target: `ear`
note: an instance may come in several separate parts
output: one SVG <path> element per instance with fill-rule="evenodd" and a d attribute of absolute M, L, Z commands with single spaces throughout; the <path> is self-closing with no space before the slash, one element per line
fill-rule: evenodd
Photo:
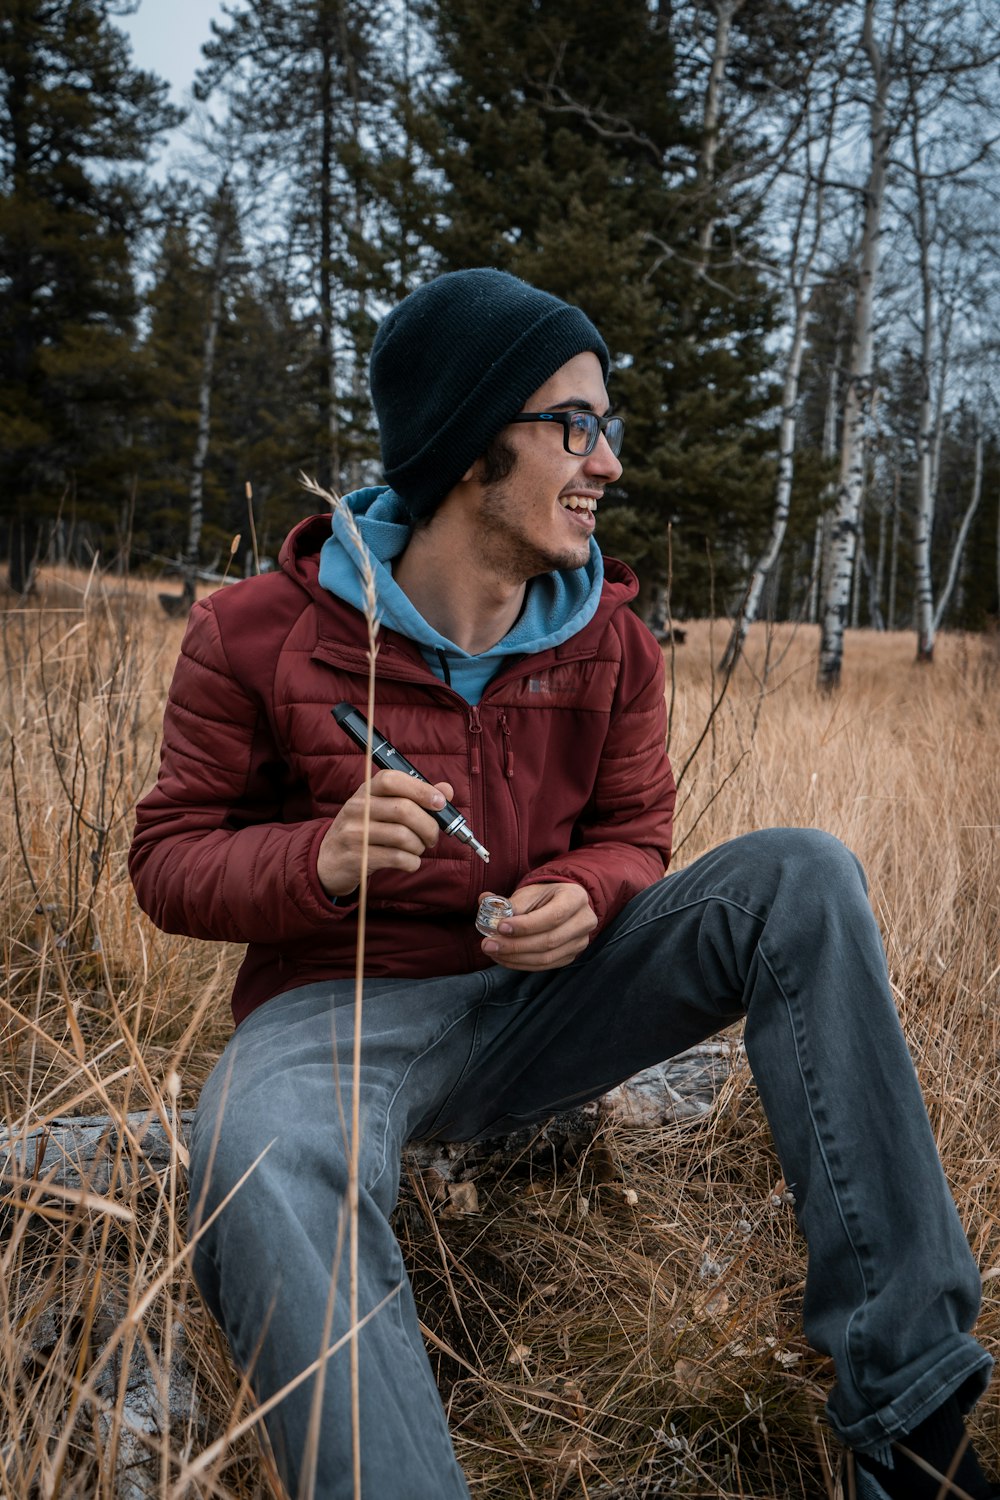
<path fill-rule="evenodd" d="M 478 459 L 473 462 L 462 476 L 460 482 L 467 483 L 473 479 L 479 461 Z"/>

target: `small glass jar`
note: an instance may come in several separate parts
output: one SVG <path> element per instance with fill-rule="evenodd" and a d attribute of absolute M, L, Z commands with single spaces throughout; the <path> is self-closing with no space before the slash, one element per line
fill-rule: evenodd
<path fill-rule="evenodd" d="M 475 925 L 478 932 L 485 936 L 497 934 L 500 922 L 514 915 L 514 909 L 507 899 L 499 896 L 489 895 L 484 897 L 479 906 Z"/>

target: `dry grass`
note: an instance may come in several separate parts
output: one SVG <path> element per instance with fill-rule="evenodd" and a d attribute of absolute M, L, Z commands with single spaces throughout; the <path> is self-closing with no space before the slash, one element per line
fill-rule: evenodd
<path fill-rule="evenodd" d="M 790 1210 L 775 1195 L 777 1168 L 750 1078 L 738 1067 L 711 1117 L 697 1126 L 618 1132 L 583 1160 L 511 1165 L 480 1187 L 479 1215 L 448 1217 L 412 1180 L 398 1215 L 460 1457 L 477 1500 L 603 1496 L 817 1497 L 831 1492 L 829 1445 L 820 1416 L 829 1370 L 803 1343 L 797 1317 L 805 1260 Z M 933 669 L 915 667 L 911 637 L 851 636 L 841 694 L 825 699 L 812 686 L 816 641 L 810 630 L 750 633 L 750 666 L 740 666 L 701 744 L 723 629 L 696 623 L 676 656 L 671 750 L 682 779 L 678 862 L 748 828 L 779 823 L 823 826 L 862 856 L 946 1167 L 987 1279 L 981 1337 L 997 1344 L 998 1005 L 1000 966 L 1000 651 L 995 640 L 943 637 Z M 237 955 L 157 933 L 136 911 L 124 867 L 134 802 L 154 773 L 161 707 L 183 626 L 160 613 L 155 588 L 68 576 L 46 578 L 42 600 L 4 613 L 4 932 L 7 984 L 0 1029 L 7 1125 L 23 1133 L 67 1115 L 147 1112 L 173 1132 L 178 1110 L 190 1107 L 229 1033 L 228 991 Z M 46 1154 L 34 1176 L 5 1191 L 0 1336 L 0 1496 L 263 1496 L 273 1492 L 246 1414 L 252 1409 L 190 1284 L 184 1247 L 183 1145 L 176 1133 L 167 1167 L 145 1172 L 140 1126 L 116 1139 L 85 1194 L 40 1188 L 57 1163 Z M 1000 1465 L 1000 1402 L 987 1397 L 975 1417 L 984 1452 Z M 182 1353 L 194 1384 L 166 1419 L 167 1375 Z"/>

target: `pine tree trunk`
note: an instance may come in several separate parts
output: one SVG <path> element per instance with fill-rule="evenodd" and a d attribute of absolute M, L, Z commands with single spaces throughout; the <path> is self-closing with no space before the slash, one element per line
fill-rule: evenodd
<path fill-rule="evenodd" d="M 333 251 L 332 237 L 334 148 L 334 113 L 333 40 L 328 8 L 324 8 L 321 37 L 321 137 L 319 199 L 320 231 L 319 302 L 320 338 L 320 360 L 318 402 L 321 432 L 318 479 L 323 489 L 339 495 L 341 487 L 340 443 L 336 381 L 336 358 L 334 336 Z"/>
<path fill-rule="evenodd" d="M 367 310 L 364 266 L 359 262 L 365 227 L 366 196 L 363 170 L 359 153 L 352 168 L 350 233 L 354 246 L 356 283 L 354 294 L 355 323 L 351 361 L 351 402 L 354 415 L 362 410 L 367 388 L 367 363 L 361 339 L 361 331 L 365 326 Z M 363 122 L 358 74 L 354 59 L 346 6 L 340 6 L 339 17 L 341 56 L 347 72 L 351 106 L 352 133 L 356 142 L 363 139 Z M 362 482 L 362 462 L 355 432 L 350 443 L 349 454 L 342 476 L 347 492 L 359 488 Z"/>
<path fill-rule="evenodd" d="M 807 606 L 807 618 L 810 624 L 817 624 L 817 613 L 820 590 L 824 535 L 824 518 L 822 514 L 817 517 L 814 533 L 811 570 Z"/>
<path fill-rule="evenodd" d="M 879 505 L 878 547 L 875 574 L 873 582 L 873 598 L 875 609 L 878 613 L 878 621 L 877 628 L 881 630 L 885 628 L 881 608 L 884 584 L 887 535 L 887 508 L 883 505 Z"/>
<path fill-rule="evenodd" d="M 899 471 L 895 469 L 893 479 L 892 524 L 890 551 L 890 563 L 887 608 L 887 630 L 895 629 L 900 529 L 900 478 Z"/>

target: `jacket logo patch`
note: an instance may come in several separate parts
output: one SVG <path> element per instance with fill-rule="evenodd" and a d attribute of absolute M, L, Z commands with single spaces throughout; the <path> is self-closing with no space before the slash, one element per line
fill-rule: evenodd
<path fill-rule="evenodd" d="M 538 671 L 522 680 L 506 700 L 514 703 L 519 697 L 537 707 L 540 700 L 545 700 L 546 706 L 604 708 L 613 694 L 617 671 L 607 672 L 608 665 L 590 661 L 570 663 L 558 663 Z M 596 689 L 596 702 L 592 696 Z"/>

